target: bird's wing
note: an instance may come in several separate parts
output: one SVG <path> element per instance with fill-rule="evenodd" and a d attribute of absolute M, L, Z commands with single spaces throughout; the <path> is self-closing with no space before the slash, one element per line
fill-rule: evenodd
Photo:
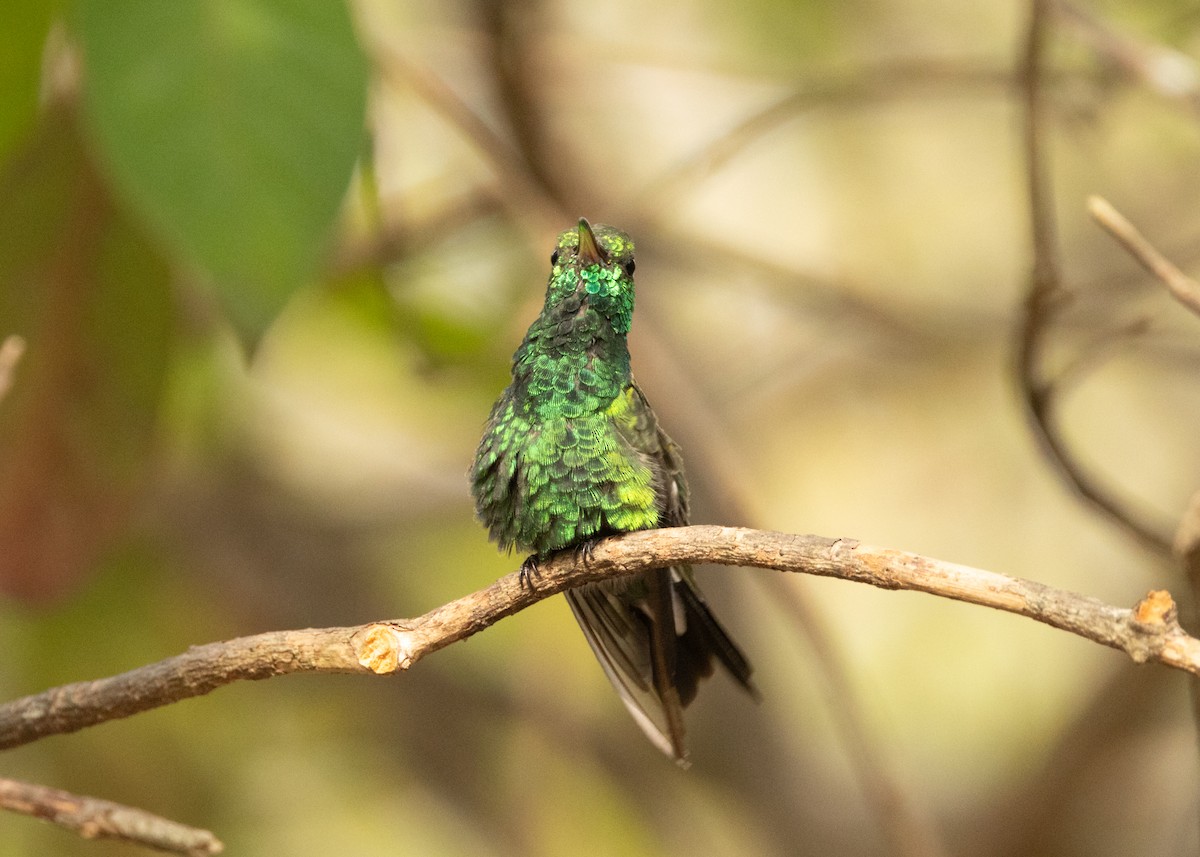
<path fill-rule="evenodd" d="M 751 680 L 752 667 L 743 653 L 709 608 L 696 583 L 690 566 L 682 565 L 670 569 L 672 608 L 678 640 L 674 683 L 684 706 L 694 698 L 699 680 L 712 674 L 711 656 L 715 656 L 743 688 L 757 698 L 758 693 Z M 634 424 L 638 429 L 626 439 L 642 453 L 652 458 L 661 486 L 659 498 L 660 526 L 686 526 L 689 522 L 689 494 L 680 447 L 663 431 L 643 392 L 634 384 L 633 389 L 641 416 Z"/>
<path fill-rule="evenodd" d="M 695 696 L 700 680 L 712 674 L 714 656 L 752 693 L 749 663 L 709 609 L 694 582 L 688 565 L 650 571 L 634 578 L 592 583 L 565 593 L 588 642 L 606 674 L 637 723 L 655 745 L 684 764 L 686 757 L 683 709 Z M 682 526 L 688 523 L 688 491 L 680 450 L 662 430 L 642 392 L 634 385 L 627 393 L 627 402 L 611 425 L 625 453 L 651 471 L 659 526 Z"/>

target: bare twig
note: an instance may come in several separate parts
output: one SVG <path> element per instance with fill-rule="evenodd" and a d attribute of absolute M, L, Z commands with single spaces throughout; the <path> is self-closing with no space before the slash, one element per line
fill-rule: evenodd
<path fill-rule="evenodd" d="M 1200 593 L 1200 492 L 1196 492 L 1191 499 L 1188 507 L 1180 522 L 1174 541 L 1174 550 L 1182 565 L 1195 593 Z"/>
<path fill-rule="evenodd" d="M 477 189 L 457 199 L 441 210 L 419 222 L 409 223 L 385 216 L 376 233 L 368 237 L 350 241 L 340 247 L 330 266 L 330 274 L 335 277 L 342 277 L 367 269 L 378 268 L 412 255 L 429 246 L 446 239 L 468 225 L 502 211 L 503 204 L 496 194 L 483 189 Z"/>
<path fill-rule="evenodd" d="M 67 733 L 110 720 L 122 718 L 180 700 L 202 695 L 237 680 L 256 680 L 289 673 L 306 671 L 361 672 L 350 638 L 356 629 L 331 628 L 267 633 L 190 648 L 186 653 L 112 677 L 62 686 L 0 707 L 0 749 L 24 744 L 47 735 Z"/>
<path fill-rule="evenodd" d="M 814 670 L 823 686 L 836 732 L 866 805 L 888 847 L 886 853 L 899 857 L 939 857 L 947 852 L 936 824 L 918 796 L 897 770 L 886 743 L 864 714 L 861 694 L 857 692 L 826 616 L 814 604 L 799 580 L 773 576 L 755 576 L 771 605 L 782 612 L 792 630 L 811 655 Z M 694 376 L 668 350 L 659 345 L 660 337 L 652 336 L 640 346 L 657 376 L 655 387 L 672 390 L 673 423 L 687 425 L 693 429 L 683 441 L 693 465 L 698 455 L 713 513 L 722 519 L 749 522 L 761 517 L 760 494 L 746 476 L 750 471 L 722 420 L 715 417 Z M 642 319 L 643 326 L 661 316 L 661 310 Z"/>
<path fill-rule="evenodd" d="M 564 152 L 550 137 L 536 75 L 529 73 L 531 21 L 540 18 L 538 0 L 516 4 L 482 0 L 476 4 L 490 42 L 490 60 L 499 86 L 500 106 L 528 168 L 528 181 L 561 207 L 574 205 L 569 200 L 595 199 L 598 191 L 584 180 L 588 171 L 560 163 L 551 164 L 548 159 L 563 160 Z M 918 811 L 884 761 L 880 743 L 871 737 L 842 665 L 816 611 L 804 607 L 804 595 L 794 587 L 786 587 L 780 582 L 776 589 L 786 590 L 785 599 L 794 607 L 790 614 L 811 644 L 814 657 L 836 703 L 834 715 L 853 762 L 853 768 L 895 854 L 905 857 L 939 857 L 944 851 L 926 814 Z M 707 456 L 708 463 L 722 462 L 717 478 L 723 498 L 751 496 L 746 490 L 734 490 L 732 475 L 737 468 L 729 465 L 728 448 Z M 725 505 L 742 506 L 731 516 L 737 520 L 747 520 L 747 504 L 734 499 Z M 696 265 L 695 248 L 689 246 L 681 255 Z M 497 169 L 512 169 L 512 162 L 496 162 Z M 789 275 L 789 295 L 794 291 L 796 274 Z M 739 268 L 756 262 L 748 257 L 738 260 Z M 666 247 L 687 242 L 686 237 L 679 236 Z M 686 379 L 675 390 L 694 388 Z M 714 433 L 711 420 L 692 423 L 708 425 L 710 435 Z M 743 489 L 744 479 L 738 479 L 737 488 Z M 840 302 L 852 303 L 847 295 Z"/>
<path fill-rule="evenodd" d="M 548 78 L 539 62 L 543 57 L 539 36 L 550 13 L 541 0 L 477 0 L 473 4 L 485 41 L 483 53 L 498 99 L 498 105 L 513 135 L 515 145 L 525 162 L 531 178 L 560 208 L 573 209 L 594 199 L 594 194 L 587 193 L 583 177 L 587 171 L 572 169 L 569 162 L 573 155 L 565 144 L 551 134 L 541 85 Z"/>
<path fill-rule="evenodd" d="M 1075 3 L 1057 0 L 1054 5 L 1059 19 L 1098 54 L 1113 64 L 1131 79 L 1162 97 L 1179 101 L 1194 111 L 1200 111 L 1200 69 L 1192 58 L 1178 51 L 1162 45 L 1146 43 L 1116 30 L 1106 21 Z"/>
<path fill-rule="evenodd" d="M 1054 388 L 1057 395 L 1061 396 L 1075 387 L 1079 386 L 1086 377 L 1095 371 L 1106 361 L 1135 340 L 1144 337 L 1151 327 L 1153 319 L 1147 315 L 1142 315 L 1104 330 L 1094 335 L 1079 347 L 1078 352 L 1073 359 L 1059 370 L 1054 381 Z"/>
<path fill-rule="evenodd" d="M 24 353 L 26 346 L 25 340 L 19 335 L 13 334 L 6 337 L 0 345 L 0 401 L 4 398 L 11 388 L 16 367 Z"/>
<path fill-rule="evenodd" d="M 763 578 L 764 589 L 804 635 L 813 650 L 830 699 L 834 723 L 868 805 L 873 811 L 891 853 L 900 857 L 940 857 L 949 853 L 934 818 L 922 801 L 911 794 L 906 782 L 897 774 L 882 737 L 869 725 L 860 697 L 849 678 L 851 671 L 840 646 L 835 643 L 827 621 L 813 606 L 800 587 L 783 585 L 792 581 L 775 578 Z"/>
<path fill-rule="evenodd" d="M 1019 79 L 1024 98 L 1023 148 L 1026 165 L 1026 183 L 1033 259 L 1017 356 L 1020 381 L 1040 440 L 1053 460 L 1060 461 L 1056 443 L 1044 417 L 1051 395 L 1050 386 L 1039 378 L 1038 364 L 1051 318 L 1064 298 L 1050 185 L 1041 142 L 1044 132 L 1044 102 L 1041 92 L 1040 76 L 1048 6 L 1047 0 L 1031 0 L 1030 16 L 1021 63 Z"/>
<path fill-rule="evenodd" d="M 543 564 L 534 590 L 523 586 L 516 571 L 486 588 L 446 604 L 416 618 L 373 623 L 364 626 L 272 632 L 194 648 L 183 654 L 106 679 L 62 686 L 0 706 L 0 748 L 13 747 L 204 694 L 235 681 L 262 679 L 295 672 L 390 673 L 408 669 L 427 655 L 474 634 L 548 596 L 583 583 L 669 565 L 704 563 L 765 568 L 839 578 L 884 588 L 918 591 L 1014 613 L 1125 652 L 1138 663 L 1152 661 L 1200 675 L 1200 642 L 1179 628 L 1173 602 L 1166 592 L 1153 593 L 1131 610 L 1039 583 L 851 540 L 715 526 L 639 531 L 601 541 L 589 560 L 566 551 Z"/>
<path fill-rule="evenodd" d="M 854 283 L 805 272 L 770 260 L 714 238 L 698 235 L 686 230 L 669 234 L 654 250 L 655 258 L 661 258 L 675 270 L 708 272 L 727 271 L 733 276 L 749 273 L 779 305 L 784 312 L 793 309 L 810 317 L 816 315 L 829 322 L 843 321 L 854 326 L 856 338 L 867 332 L 896 344 L 910 345 L 930 336 L 899 313 L 861 296 Z"/>
<path fill-rule="evenodd" d="M 1051 187 L 1042 144 L 1045 124 L 1045 103 L 1041 87 L 1044 43 L 1047 37 L 1049 0 L 1031 0 L 1030 14 L 1019 72 L 1019 80 L 1024 103 L 1023 144 L 1026 166 L 1026 186 L 1029 203 L 1030 232 L 1033 250 L 1033 266 L 1026 303 L 1026 314 L 1021 343 L 1020 358 L 1023 378 L 1032 382 L 1035 375 L 1034 363 L 1041 346 L 1046 326 L 1057 302 L 1062 299 L 1061 275 Z M 1031 396 L 1039 395 L 1039 385 L 1031 382 L 1028 386 Z"/>
<path fill-rule="evenodd" d="M 1063 287 L 1049 170 L 1045 157 L 1046 109 L 1042 87 L 1044 54 L 1053 0 L 1031 0 L 1029 21 L 1021 59 L 1019 77 L 1024 105 L 1023 146 L 1025 156 L 1033 262 L 1017 349 L 1017 376 L 1038 444 L 1064 483 L 1086 504 L 1145 548 L 1163 558 L 1171 555 L 1170 538 L 1163 530 L 1141 519 L 1105 487 L 1078 461 L 1059 431 L 1055 417 L 1058 388 L 1055 383 L 1042 377 L 1041 364 L 1050 325 L 1068 295 Z"/>
<path fill-rule="evenodd" d="M 715 173 L 750 145 L 807 110 L 828 105 L 846 106 L 871 104 L 910 94 L 925 94 L 932 90 L 953 94 L 960 91 L 973 94 L 990 89 L 1002 94 L 1010 79 L 1009 71 L 965 63 L 921 62 L 890 63 L 844 75 L 808 82 L 762 109 L 748 116 L 679 161 L 640 190 L 634 206 L 645 209 L 664 210 L 664 200 L 669 202 L 689 187 Z"/>
<path fill-rule="evenodd" d="M 377 39 L 371 45 L 384 81 L 395 88 L 408 88 L 463 134 L 490 165 L 501 188 L 498 197 L 516 221 L 540 232 L 556 230 L 565 222 L 561 209 L 532 175 L 523 157 L 499 134 L 486 123 L 471 106 L 436 74 L 404 56 L 393 47 Z"/>
<path fill-rule="evenodd" d="M 527 34 L 490 0 L 480 2 L 494 43 L 493 63 L 499 68 L 502 84 L 501 105 L 517 138 L 520 153 L 529 165 L 524 171 L 505 143 L 467 105 L 437 79 L 401 60 L 395 68 L 430 104 L 474 141 L 502 181 L 515 176 L 519 187 L 540 198 L 542 212 L 549 211 L 566 197 L 589 197 L 592 192 L 580 184 L 580 170 L 554 171 L 543 161 L 553 149 L 543 137 L 547 126 L 532 115 L 538 100 L 529 89 L 530 78 L 504 65 L 518 61 L 523 48 L 513 41 L 521 41 Z M 887 804 L 875 807 L 884 831 L 905 857 L 936 857 L 942 849 L 913 847 L 923 842 L 932 843 L 936 838 L 931 827 L 921 836 L 909 835 L 924 825 L 924 815 L 910 811 L 902 789 L 881 761 L 878 744 L 865 732 L 863 719 L 837 711 L 835 718 L 851 746 L 849 750 L 869 801 L 880 797 Z M 842 668 L 836 660 L 825 656 L 832 648 L 810 611 L 810 624 L 803 631 L 812 642 L 814 654 L 822 672 L 828 674 Z M 849 695 L 849 684 L 844 675 L 831 675 L 828 684 L 843 708 L 854 708 L 858 703 Z M 575 179 L 560 185 L 552 177 L 556 175 Z M 792 590 L 790 597 L 794 600 L 801 596 Z M 560 210 L 554 216 L 565 216 Z"/>
<path fill-rule="evenodd" d="M 189 857 L 208 857 L 222 852 L 224 846 L 211 832 L 183 825 L 139 809 L 108 801 L 74 794 L 45 786 L 0 777 L 0 808 L 43 819 L 77 833 L 85 839 L 107 838 L 120 840 Z"/>
<path fill-rule="evenodd" d="M 1098 196 L 1091 196 L 1088 200 L 1088 210 L 1093 219 L 1115 238 L 1143 267 L 1165 285 L 1174 298 L 1194 313 L 1200 316 L 1200 282 L 1186 275 L 1152 245 L 1137 229 L 1106 200 Z"/>

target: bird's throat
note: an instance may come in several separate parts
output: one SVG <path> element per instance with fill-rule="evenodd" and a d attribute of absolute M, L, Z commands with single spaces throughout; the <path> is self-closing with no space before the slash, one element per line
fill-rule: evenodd
<path fill-rule="evenodd" d="M 625 335 L 616 333 L 597 313 L 586 311 L 572 316 L 542 315 L 531 327 L 513 360 L 513 390 L 515 399 L 530 416 L 542 419 L 580 417 L 605 410 L 631 382 L 630 359 Z"/>

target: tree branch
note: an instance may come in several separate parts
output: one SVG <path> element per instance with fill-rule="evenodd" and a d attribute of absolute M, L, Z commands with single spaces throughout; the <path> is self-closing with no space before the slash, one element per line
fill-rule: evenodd
<path fill-rule="evenodd" d="M 1064 484 L 1085 504 L 1145 548 L 1159 556 L 1170 558 L 1170 536 L 1136 514 L 1078 460 L 1062 435 L 1056 419 L 1059 385 L 1044 375 L 1042 365 L 1052 323 L 1070 297 L 1063 284 L 1062 269 L 1046 145 L 1047 133 L 1047 108 L 1044 88 L 1046 48 L 1054 6 L 1052 0 L 1030 0 L 1028 25 L 1019 63 L 1019 79 L 1023 108 L 1023 147 L 1033 264 L 1025 299 L 1024 314 L 1016 343 L 1017 379 L 1029 415 L 1031 428 L 1040 448 Z"/>
<path fill-rule="evenodd" d="M 1088 200 L 1088 210 L 1093 219 L 1120 243 L 1139 264 L 1166 286 L 1173 297 L 1195 314 L 1200 315 L 1200 283 L 1185 274 L 1151 244 L 1130 221 L 1123 216 L 1106 200 L 1098 196 L 1091 196 Z"/>
<path fill-rule="evenodd" d="M 43 819 L 76 832 L 85 839 L 102 838 L 116 839 L 191 857 L 207 857 L 221 853 L 225 847 L 211 832 L 183 825 L 139 809 L 108 801 L 74 794 L 45 786 L 0 777 L 0 808 Z"/>
<path fill-rule="evenodd" d="M 851 540 L 715 526 L 697 526 L 630 533 L 598 542 L 590 561 L 566 551 L 543 564 L 534 590 L 522 586 L 515 572 L 483 589 L 439 607 L 419 617 L 350 627 L 271 632 L 192 648 L 189 652 L 112 677 L 58 687 L 0 706 L 0 748 L 13 747 L 204 694 L 237 680 L 257 680 L 295 672 L 390 673 L 406 670 L 428 654 L 474 634 L 548 596 L 583 583 L 669 565 L 699 563 L 756 567 L 834 577 L 884 588 L 919 591 L 1018 614 L 1124 652 L 1137 662 L 1153 661 L 1200 675 L 1200 641 L 1183 632 L 1176 620 L 1174 603 L 1166 592 L 1153 592 L 1132 610 L 1108 605 L 1096 599 L 1035 582 Z"/>

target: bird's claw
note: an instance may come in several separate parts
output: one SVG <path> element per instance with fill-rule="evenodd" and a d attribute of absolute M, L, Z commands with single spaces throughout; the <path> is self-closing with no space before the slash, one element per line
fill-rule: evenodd
<path fill-rule="evenodd" d="M 541 576 L 539 556 L 535 553 L 528 556 L 523 562 L 519 571 L 519 581 L 522 588 L 533 592 L 537 587 L 536 582 Z M 573 548 L 573 556 L 576 562 L 586 566 L 591 564 L 594 559 L 595 540 L 587 540 L 580 543 Z"/>
<path fill-rule="evenodd" d="M 582 542 L 575 546 L 574 551 L 574 557 L 576 561 L 581 563 L 586 566 L 591 564 L 594 559 L 594 552 L 596 541 L 590 539 Z"/>
<path fill-rule="evenodd" d="M 536 554 L 531 554 L 523 561 L 519 571 L 519 582 L 522 588 L 529 591 L 537 590 L 536 579 L 540 577 L 540 571 L 538 558 Z"/>

